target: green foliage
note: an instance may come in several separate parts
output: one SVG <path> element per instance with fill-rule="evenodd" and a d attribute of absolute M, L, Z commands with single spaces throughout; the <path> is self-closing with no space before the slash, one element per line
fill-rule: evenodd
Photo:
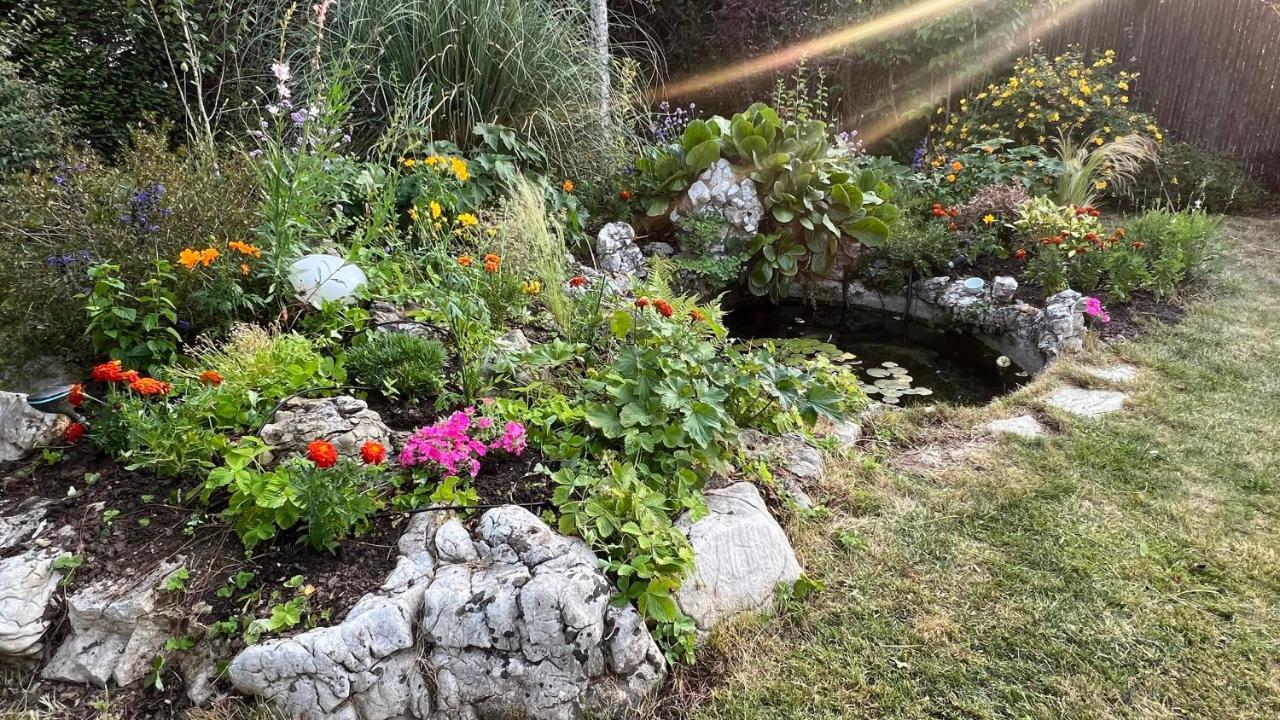
<path fill-rule="evenodd" d="M 444 386 L 445 349 L 439 341 L 401 332 L 377 332 L 370 340 L 348 352 L 345 363 L 348 374 L 358 383 L 378 388 L 388 395 L 416 398 L 438 397 Z"/>
<path fill-rule="evenodd" d="M 260 543 L 273 540 L 279 532 L 301 524 L 302 540 L 315 549 L 334 550 L 341 538 L 359 535 L 367 529 L 370 516 L 382 507 L 374 475 L 379 469 L 360 465 L 351 460 L 341 460 L 332 468 L 320 469 L 308 460 L 292 458 L 269 470 L 262 467 L 260 458 L 270 449 L 256 437 L 246 436 L 224 453 L 222 466 L 211 471 L 202 489 L 206 503 L 215 494 L 226 494 L 227 505 L 220 515 L 234 527 L 245 547 L 250 550 Z"/>
<path fill-rule="evenodd" d="M 870 247 L 883 243 L 898 215 L 897 208 L 887 202 L 893 192 L 874 172 L 866 171 L 855 175 L 832 154 L 824 123 L 815 120 L 803 123 L 785 121 L 767 105 L 758 103 L 728 120 L 718 117 L 690 122 L 677 143 L 653 148 L 636 161 L 644 194 L 642 201 L 649 215 L 665 214 L 671 199 L 686 189 L 699 174 L 723 157 L 750 176 L 762 192 L 768 229 L 757 238 L 752 252 L 757 255 L 747 276 L 752 294 L 780 297 L 801 269 L 825 276 L 849 239 Z"/>
<path fill-rule="evenodd" d="M 157 260 L 151 274 L 132 291 L 119 276 L 119 265 L 106 263 L 90 267 L 87 272 L 94 283 L 85 305 L 88 318 L 86 330 L 96 354 L 123 361 L 127 366 L 151 369 L 171 363 L 176 359 L 181 336 L 176 329 L 178 319 L 172 286 L 176 280 L 167 261 Z"/>
<path fill-rule="evenodd" d="M 926 166 L 923 173 L 902 180 L 900 185 L 931 201 L 948 205 L 965 203 L 983 188 L 993 185 L 1020 184 L 1032 195 L 1041 195 L 1052 191 L 1063 168 L 1061 160 L 1051 156 L 1042 148 L 1036 145 L 1022 146 L 1007 138 L 993 138 L 964 147 L 959 153 L 936 155 Z"/>
<path fill-rule="evenodd" d="M 593 468 L 564 469 L 552 474 L 556 487 L 552 499 L 560 513 L 559 528 L 561 532 L 580 536 L 604 561 L 604 569 L 617 581 L 619 601 L 633 602 L 641 614 L 657 624 L 671 660 L 692 661 L 694 623 L 679 610 L 673 595 L 694 567 L 693 551 L 686 537 L 673 524 L 674 516 L 691 505 L 697 508 L 694 519 L 706 512 L 698 496 L 674 497 L 658 476 L 640 471 L 633 465 L 614 462 L 598 471 Z"/>
<path fill-rule="evenodd" d="M 114 388 L 109 389 L 104 399 L 106 404 L 96 413 L 89 429 L 89 437 L 99 448 L 115 456 L 130 470 L 145 469 L 163 476 L 199 476 L 213 468 L 216 456 L 227 447 L 228 439 L 216 430 L 216 420 L 204 414 L 205 404 L 184 397 L 173 403 L 152 401 Z"/>
<path fill-rule="evenodd" d="M 814 74 L 809 70 L 806 60 L 802 59 L 786 79 L 779 77 L 775 83 L 770 103 L 780 117 L 790 122 L 805 123 L 814 120 L 829 122 L 833 115 L 830 91 L 827 85 L 827 73 L 825 68 L 819 67 Z"/>
<path fill-rule="evenodd" d="M 161 28 L 155 24 L 146 3 L 118 0 L 87 3 L 76 0 L 52 0 L 47 2 L 10 4 L 8 10 L 0 10 L 0 46 L 7 40 L 12 44 L 11 60 L 19 67 L 19 74 L 46 88 L 57 105 L 66 110 L 68 122 L 75 135 L 90 142 L 98 150 L 114 155 L 131 144 L 130 131 L 148 118 L 165 120 L 177 118 L 177 102 L 161 36 Z"/>
<path fill-rule="evenodd" d="M 1026 276 L 1042 286 L 1047 296 L 1071 287 L 1081 290 L 1095 287 L 1100 280 L 1100 250 L 1105 247 L 1105 229 L 1097 217 L 1085 209 L 1060 205 L 1047 196 L 1030 199 L 1020 208 L 1014 226 L 1024 237 L 1034 255 L 1028 263 Z"/>
<path fill-rule="evenodd" d="M 1242 162 L 1232 156 L 1188 142 L 1167 143 L 1161 150 L 1158 162 L 1145 165 L 1133 186 L 1118 194 L 1120 200 L 1138 209 L 1167 206 L 1175 211 L 1198 208 L 1210 213 L 1225 213 L 1229 211 L 1249 211 L 1263 204 L 1268 196 L 1266 188 L 1247 170 Z"/>
<path fill-rule="evenodd" d="M 58 140 L 62 133 L 63 111 L 53 104 L 50 91 L 31 81 L 19 77 L 16 66 L 4 60 L 4 46 L 0 41 L 0 184 L 4 184 L 15 172 L 33 170 L 39 162 L 53 162 L 59 154 Z"/>
<path fill-rule="evenodd" d="M 870 287 L 896 292 L 905 286 L 911 277 L 919 278 L 931 275 L 959 253 L 961 248 L 959 234 L 947 230 L 947 224 L 929 216 L 921 201 L 914 201 L 904 208 L 903 217 L 886 242 L 879 247 L 870 249 L 859 259 L 858 274 Z"/>
<path fill-rule="evenodd" d="M 1127 135 L 1140 134 L 1159 142 L 1165 137 L 1152 118 L 1131 108 L 1131 94 L 1138 74 L 1115 69 L 1115 51 L 1089 55 L 1073 49 L 1052 58 L 1038 52 L 1019 58 L 1009 76 L 961 100 L 957 112 L 949 113 L 939 107 L 929 131 L 934 140 L 933 150 L 936 155 L 949 155 L 961 148 L 995 138 L 1008 138 L 1018 145 L 1047 147 L 1050 141 L 1063 136 L 1086 137 L 1099 144 Z"/>
<path fill-rule="evenodd" d="M 558 222 L 548 214 L 545 199 L 548 189 L 520 176 L 511 183 L 510 196 L 504 204 L 496 228 L 497 246 L 506 264 L 526 269 L 541 287 L 535 294 L 537 300 L 550 314 L 563 333 L 571 333 L 574 323 L 574 307 L 565 290 L 566 283 L 565 260 L 567 249 L 563 230 Z"/>
<path fill-rule="evenodd" d="M 1177 213 L 1156 209 L 1127 220 L 1125 226 L 1127 243 L 1110 247 L 1106 254 L 1106 271 L 1110 297 L 1115 300 L 1128 300 L 1133 292 L 1140 289 L 1150 290 L 1158 299 L 1175 295 L 1180 284 L 1195 275 L 1204 273 L 1211 265 L 1217 254 L 1218 246 L 1217 240 L 1221 232 L 1222 219 L 1200 212 L 1186 211 Z"/>
<path fill-rule="evenodd" d="M 225 243 L 252 238 L 255 201 L 252 175 L 239 159 L 229 158 L 217 164 L 168 151 L 161 133 L 134 135 L 134 147 L 124 152 L 117 164 L 107 165 L 95 156 L 74 156 L 55 166 L 44 166 L 0 192 L 0 248 L 7 260 L 0 268 L 0 287 L 5 287 L 5 302 L 0 304 L 0 353 L 11 357 L 27 350 L 82 360 L 92 352 L 80 309 L 92 283 L 86 272 L 91 265 L 107 263 L 119 269 L 114 275 L 132 294 L 155 273 L 157 260 L 176 264 L 183 249 L 214 249 L 223 254 L 212 268 L 179 269 L 172 284 L 165 282 L 178 316 L 195 333 L 226 328 L 234 319 L 246 317 L 261 305 L 249 299 L 260 292 L 256 274 L 241 275 L 240 261 L 258 267 L 255 258 L 234 258 Z"/>

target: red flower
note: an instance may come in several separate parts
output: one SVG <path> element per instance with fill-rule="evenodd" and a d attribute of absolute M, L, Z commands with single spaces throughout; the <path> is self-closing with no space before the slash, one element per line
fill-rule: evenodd
<path fill-rule="evenodd" d="M 671 305 L 664 300 L 659 299 L 659 300 L 654 301 L 654 305 L 660 314 L 667 318 L 669 318 L 673 316 L 674 311 Z"/>
<path fill-rule="evenodd" d="M 141 378 L 140 374 L 135 370 L 127 370 L 119 374 L 117 379 L 119 382 L 131 384 Z"/>
<path fill-rule="evenodd" d="M 67 426 L 63 432 L 63 439 L 68 443 L 73 444 L 83 437 L 86 431 L 84 424 L 77 422 L 73 422 Z"/>
<path fill-rule="evenodd" d="M 583 287 L 588 283 L 585 277 L 581 275 L 577 275 L 570 279 L 568 284 L 572 287 L 578 288 Z"/>
<path fill-rule="evenodd" d="M 325 469 L 332 467 L 337 463 L 338 459 L 337 450 L 333 444 L 324 440 L 314 440 L 307 445 L 307 456 L 318 468 Z"/>
<path fill-rule="evenodd" d="M 946 214 L 951 217 L 956 217 L 959 215 L 959 211 L 958 207 L 953 206 L 946 210 Z"/>
<path fill-rule="evenodd" d="M 689 315 L 692 321 L 696 322 L 705 320 L 706 316 L 703 312 L 695 308 L 695 309 L 690 310 Z"/>
<path fill-rule="evenodd" d="M 1019 260 L 1024 260 L 1027 256 L 1027 251 L 1023 248 L 1018 248 L 1014 253 L 1014 257 Z"/>
<path fill-rule="evenodd" d="M 642 296 L 635 301 L 634 305 L 638 308 L 645 308 L 650 304 L 650 300 L 646 297 Z"/>
<path fill-rule="evenodd" d="M 622 189 L 619 194 L 620 198 L 624 202 L 629 201 L 632 197 L 632 193 L 626 189 Z"/>
<path fill-rule="evenodd" d="M 82 405 L 85 397 L 82 385 L 78 384 L 74 384 L 70 390 L 68 397 L 68 401 L 71 406 L 77 408 Z"/>
<path fill-rule="evenodd" d="M 948 214 L 940 207 L 936 206 L 931 210 L 931 214 L 935 217 L 944 217 Z"/>
<path fill-rule="evenodd" d="M 169 383 L 157 380 L 153 378 L 138 377 L 130 382 L 129 388 L 140 395 L 147 396 L 164 395 L 169 393 L 171 389 Z"/>
<path fill-rule="evenodd" d="M 1144 248 L 1145 244 L 1140 241 L 1133 241 L 1131 244 L 1132 249 L 1136 250 L 1140 250 Z"/>
<path fill-rule="evenodd" d="M 208 370 L 201 373 L 198 378 L 200 382 L 207 385 L 216 386 L 222 384 L 223 380 L 222 376 L 216 371 L 212 370 Z"/>
<path fill-rule="evenodd" d="M 108 362 L 97 365 L 91 371 L 91 379 L 96 382 L 117 382 L 121 379 L 123 370 L 121 361 L 117 360 L 113 360 Z"/>
<path fill-rule="evenodd" d="M 362 444 L 360 448 L 360 454 L 362 459 L 366 464 L 373 465 L 380 465 L 385 462 L 387 453 L 385 446 L 373 440 L 369 440 Z"/>

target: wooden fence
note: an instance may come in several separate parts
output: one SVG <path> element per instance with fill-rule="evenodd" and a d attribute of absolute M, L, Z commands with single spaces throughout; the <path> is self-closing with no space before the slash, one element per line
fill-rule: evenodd
<path fill-rule="evenodd" d="M 1252 169 L 1280 186 L 1280 1 L 1270 4 L 1261 0 L 1100 0 L 1087 12 L 1047 32 L 1041 40 L 1052 52 L 1074 43 L 1089 49 L 1114 48 L 1125 65 L 1142 73 L 1135 92 L 1136 106 L 1151 112 L 1175 137 L 1194 140 L 1243 159 Z"/>

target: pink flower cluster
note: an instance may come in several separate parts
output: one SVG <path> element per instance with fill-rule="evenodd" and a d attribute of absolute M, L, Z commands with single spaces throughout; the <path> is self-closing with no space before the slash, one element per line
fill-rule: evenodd
<path fill-rule="evenodd" d="M 485 416 L 476 417 L 475 408 L 469 407 L 461 411 L 454 412 L 447 418 L 417 430 L 405 444 L 399 456 L 399 464 L 407 468 L 426 463 L 437 466 L 449 475 L 458 475 L 460 466 L 473 478 L 481 471 L 479 459 L 492 450 L 500 450 L 517 455 L 522 454 L 527 444 L 525 427 L 519 422 L 507 422 L 499 433 L 492 418 Z"/>
<path fill-rule="evenodd" d="M 1110 323 L 1111 317 L 1104 307 L 1101 301 L 1097 297 L 1088 296 L 1084 298 L 1085 304 L 1084 314 L 1102 323 Z"/>

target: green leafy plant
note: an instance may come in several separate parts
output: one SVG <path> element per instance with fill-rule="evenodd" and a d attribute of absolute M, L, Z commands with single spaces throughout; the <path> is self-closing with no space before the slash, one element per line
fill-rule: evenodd
<path fill-rule="evenodd" d="M 656 625 L 669 655 L 692 662 L 694 623 L 679 610 L 672 593 L 678 589 L 694 564 L 693 551 L 684 535 L 673 524 L 674 515 L 690 506 L 696 508 L 695 519 L 706 511 L 698 498 L 673 496 L 660 478 L 628 464 L 612 462 L 599 471 L 587 468 L 561 470 L 551 475 L 557 486 L 552 499 L 560 513 L 559 524 L 561 532 L 580 536 L 604 558 L 605 568 L 615 579 L 619 589 L 618 598 L 635 604 L 640 613 Z"/>
<path fill-rule="evenodd" d="M 1087 142 L 1079 146 L 1066 134 L 1059 138 L 1058 152 L 1062 169 L 1053 197 L 1062 205 L 1094 205 L 1101 193 L 1109 188 L 1116 192 L 1122 192 L 1131 185 L 1143 164 L 1156 162 L 1158 149 L 1154 140 L 1132 133 L 1105 143 Z"/>
<path fill-rule="evenodd" d="M 1210 213 L 1225 213 L 1231 211 L 1250 211 L 1263 204 L 1269 198 L 1266 188 L 1245 166 L 1240 160 L 1228 154 L 1190 142 L 1166 143 L 1160 151 L 1159 161 L 1146 164 L 1133 184 L 1114 195 L 1126 205 L 1137 209 L 1166 207 L 1174 211 L 1200 209 Z"/>
<path fill-rule="evenodd" d="M 769 106 L 758 103 L 728 120 L 718 116 L 690 122 L 677 142 L 653 148 L 636 161 L 644 194 L 642 201 L 649 215 L 665 214 L 672 198 L 686 189 L 697 176 L 723 157 L 752 179 L 760 190 L 770 228 L 758 236 L 751 251 L 757 255 L 747 276 L 752 293 L 779 298 L 802 269 L 824 276 L 832 267 L 847 238 L 869 246 L 880 245 L 888 236 L 889 226 L 899 218 L 897 208 L 887 202 L 894 191 L 869 169 L 855 174 L 831 152 L 825 124 L 816 120 L 800 123 L 783 121 Z"/>
<path fill-rule="evenodd" d="M 380 388 L 388 395 L 416 398 L 437 397 L 444 388 L 445 348 L 439 341 L 401 332 L 378 332 L 371 339 L 348 352 L 345 364 L 348 374 L 360 384 Z"/>
<path fill-rule="evenodd" d="M 106 263 L 90 267 L 88 272 L 94 283 L 86 303 L 88 322 L 86 329 L 95 352 L 136 367 L 151 368 L 171 363 L 176 359 L 181 338 L 176 328 L 178 317 L 171 287 L 176 279 L 168 262 L 158 259 L 151 274 L 132 291 L 120 277 L 118 265 Z"/>

